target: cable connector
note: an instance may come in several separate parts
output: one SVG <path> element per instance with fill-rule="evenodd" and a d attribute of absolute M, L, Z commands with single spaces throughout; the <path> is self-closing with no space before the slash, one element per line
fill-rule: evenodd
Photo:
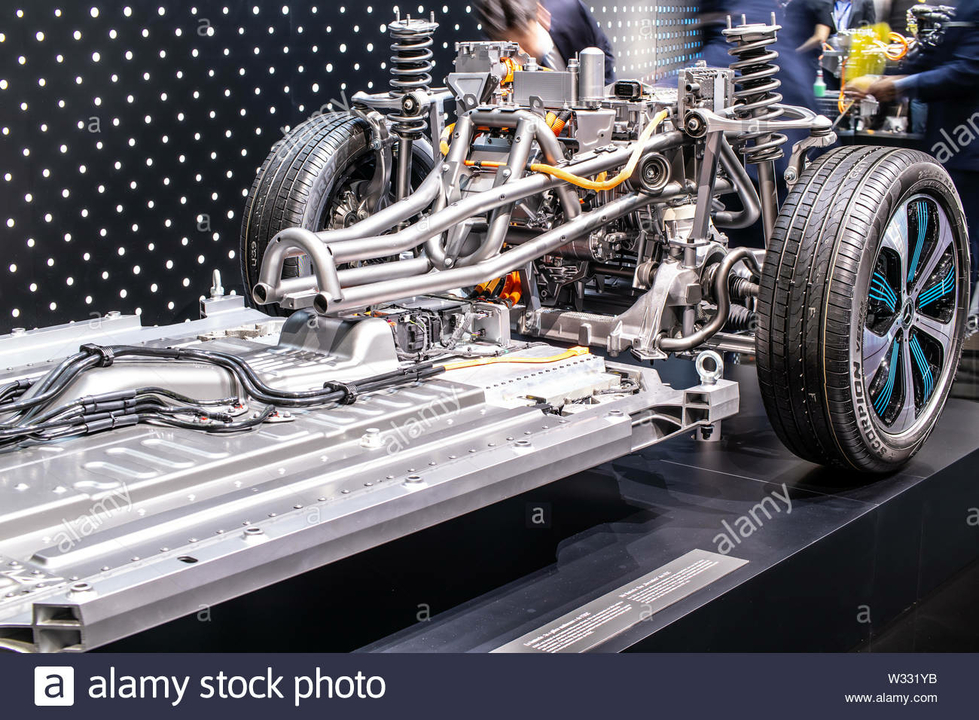
<path fill-rule="evenodd" d="M 357 387 L 352 384 L 340 382 L 325 382 L 323 388 L 332 392 L 342 392 L 343 396 L 338 402 L 342 405 L 350 405 L 356 402 L 358 395 Z"/>
<path fill-rule="evenodd" d="M 101 359 L 98 367 L 108 367 L 113 364 L 115 357 L 113 350 L 109 347 L 92 344 L 85 344 L 79 347 L 81 353 L 82 352 L 92 355 L 98 355 Z"/>

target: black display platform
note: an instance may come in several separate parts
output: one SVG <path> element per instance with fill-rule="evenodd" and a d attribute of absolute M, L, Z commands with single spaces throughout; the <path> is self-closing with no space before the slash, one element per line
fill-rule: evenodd
<path fill-rule="evenodd" d="M 867 478 L 819 468 L 793 457 L 777 440 L 760 403 L 754 366 L 729 366 L 726 374 L 742 384 L 742 412 L 723 424 L 721 441 L 712 444 L 681 437 L 209 610 L 205 619 L 186 618 L 105 648 L 120 651 L 161 650 L 443 652 L 491 651 L 697 548 L 717 552 L 719 535 L 773 491 L 788 492 L 793 512 L 774 514 L 729 553 L 750 563 L 597 647 L 602 651 L 846 651 L 866 642 L 887 623 L 979 557 L 979 484 L 977 480 L 979 403 L 952 399 L 940 425 L 922 452 L 902 472 L 887 478 Z M 692 362 L 673 361 L 656 365 L 665 379 L 680 385 L 694 383 Z M 537 507 L 545 509 L 546 526 L 528 520 Z"/>
<path fill-rule="evenodd" d="M 748 565 L 601 645 L 600 650 L 731 651 L 843 651 L 856 645 L 979 556 L 979 527 L 974 526 L 979 499 L 976 464 L 979 459 L 978 406 L 965 401 L 952 401 L 930 443 L 904 471 L 890 478 L 869 480 L 811 466 L 790 455 L 775 438 L 761 406 L 753 367 L 733 367 L 728 375 L 742 382 L 742 413 L 724 424 L 721 443 L 675 440 L 584 473 L 597 484 L 613 480 L 635 512 L 578 534 L 560 546 L 556 564 L 365 649 L 373 651 L 490 651 L 696 548 L 714 551 L 724 544 L 725 523 L 752 533 L 729 553 L 749 561 Z M 784 484 L 792 501 L 791 514 L 755 515 L 764 523 L 755 530 L 735 520 Z"/>

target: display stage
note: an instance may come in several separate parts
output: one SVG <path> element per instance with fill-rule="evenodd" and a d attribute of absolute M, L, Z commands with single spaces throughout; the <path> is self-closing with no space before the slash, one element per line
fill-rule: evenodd
<path fill-rule="evenodd" d="M 727 376 L 741 383 L 742 411 L 723 425 L 718 442 L 678 438 L 369 551 L 109 646 L 105 650 L 182 650 L 456 652 L 507 650 L 674 651 L 845 651 L 865 642 L 894 618 L 979 557 L 978 403 L 953 398 L 931 440 L 904 471 L 890 477 L 868 478 L 820 468 L 797 459 L 780 445 L 764 413 L 753 366 L 728 366 Z M 609 619 L 609 600 L 641 588 L 652 588 L 632 613 Z M 674 361 L 656 364 L 666 382 L 691 383 L 693 363 Z M 722 560 L 703 573 L 691 570 L 691 551 L 703 551 L 692 562 Z M 572 642 L 542 643 L 540 639 L 578 631 Z"/>

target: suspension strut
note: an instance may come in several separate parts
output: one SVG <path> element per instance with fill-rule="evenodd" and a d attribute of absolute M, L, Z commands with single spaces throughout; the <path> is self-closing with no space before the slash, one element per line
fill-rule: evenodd
<path fill-rule="evenodd" d="M 733 27 L 729 15 L 727 28 L 722 31 L 728 42 L 734 45 L 727 51 L 737 59 L 729 67 L 735 71 L 735 116 L 740 119 L 749 119 L 762 122 L 770 121 L 784 114 L 780 105 L 783 96 L 777 91 L 781 84 L 776 76 L 780 67 L 772 62 L 779 57 L 778 52 L 770 48 L 777 40 L 777 32 L 781 29 L 773 12 L 770 24 L 747 24 L 743 15 L 739 26 Z M 763 130 L 740 133 L 735 146 L 744 157 L 745 163 L 758 165 L 758 174 L 766 245 L 774 227 L 777 210 L 774 161 L 784 156 L 781 146 L 788 140 L 785 134 Z"/>
<path fill-rule="evenodd" d="M 406 18 L 401 19 L 399 10 L 396 22 L 389 23 L 389 30 L 392 41 L 390 64 L 390 96 L 402 99 L 400 113 L 389 116 L 393 123 L 392 132 L 399 137 L 398 154 L 397 199 L 401 200 L 409 195 L 413 142 L 422 138 L 427 126 L 423 113 L 425 107 L 416 93 L 428 93 L 432 79 L 431 72 L 433 68 L 433 35 L 438 26 L 432 13 L 430 20 Z"/>

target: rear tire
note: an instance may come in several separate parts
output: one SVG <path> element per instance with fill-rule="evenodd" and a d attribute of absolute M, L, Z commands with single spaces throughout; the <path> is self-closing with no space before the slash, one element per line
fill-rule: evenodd
<path fill-rule="evenodd" d="M 275 145 L 259 171 L 247 198 L 241 229 L 241 263 L 247 298 L 258 280 L 261 264 L 269 242 L 284 228 L 298 227 L 316 232 L 350 223 L 335 217 L 340 195 L 349 189 L 349 183 L 371 177 L 375 154 L 370 148 L 370 129 L 366 122 L 349 113 L 329 113 L 315 116 L 294 128 Z M 417 187 L 433 168 L 432 154 L 424 142 L 416 142 L 413 146 L 412 187 Z M 308 272 L 296 258 L 288 260 L 282 275 L 288 277 Z M 271 314 L 287 315 L 291 312 L 274 304 L 261 307 Z"/>
<path fill-rule="evenodd" d="M 760 388 L 768 415 L 779 438 L 793 453 L 812 462 L 870 472 L 890 472 L 910 460 L 932 432 L 943 410 L 960 357 L 967 316 L 969 264 L 968 238 L 963 210 L 949 175 L 932 157 L 916 151 L 875 147 L 845 147 L 828 152 L 807 168 L 781 208 L 766 256 L 758 305 L 757 353 Z"/>

